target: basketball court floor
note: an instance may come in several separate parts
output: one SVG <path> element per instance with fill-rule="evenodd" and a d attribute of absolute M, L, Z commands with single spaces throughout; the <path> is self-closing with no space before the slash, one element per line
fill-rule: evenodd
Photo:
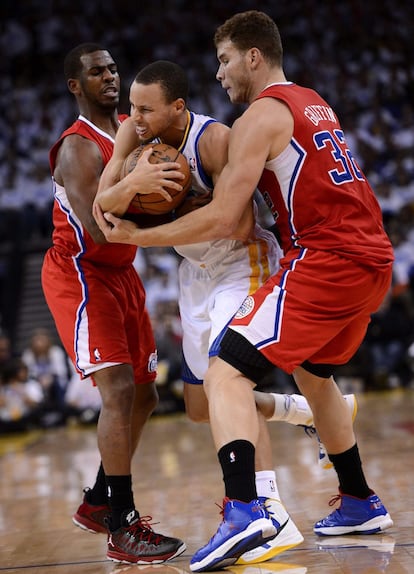
<path fill-rule="evenodd" d="M 182 538 L 187 543 L 187 552 L 169 563 L 157 566 L 133 566 L 106 561 L 106 535 L 88 533 L 72 525 L 71 516 L 81 501 L 83 487 L 93 484 L 99 462 L 95 428 L 74 426 L 13 436 L 0 436 L 0 574 L 178 574 L 190 572 L 189 561 L 194 551 L 206 543 L 216 529 L 221 519 L 219 507 L 223 496 L 222 480 L 208 426 L 189 422 L 183 414 L 153 417 L 146 428 L 141 445 L 134 458 L 133 475 L 136 506 L 142 515 L 152 515 L 154 530 Z M 382 499 L 394 521 L 394 527 L 381 534 L 366 536 L 317 537 L 312 531 L 313 523 L 333 510 L 327 503 L 337 491 L 336 474 L 331 470 L 324 470 L 318 467 L 316 441 L 305 434 L 301 428 L 278 422 L 270 424 L 278 484 L 284 503 L 305 539 L 302 544 L 281 554 L 272 561 L 250 566 L 229 567 L 226 571 L 235 574 L 265 574 L 274 572 L 288 574 L 414 574 L 414 393 L 412 389 L 358 395 L 359 408 L 355 424 L 359 446 L 369 484 Z"/>

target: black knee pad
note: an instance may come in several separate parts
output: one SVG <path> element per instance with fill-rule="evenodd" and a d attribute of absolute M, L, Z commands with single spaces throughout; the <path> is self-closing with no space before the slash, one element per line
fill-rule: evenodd
<path fill-rule="evenodd" d="M 226 332 L 221 342 L 218 356 L 238 370 L 249 379 L 258 384 L 268 374 L 272 371 L 275 367 L 268 359 L 249 342 L 243 336 L 229 328 Z"/>

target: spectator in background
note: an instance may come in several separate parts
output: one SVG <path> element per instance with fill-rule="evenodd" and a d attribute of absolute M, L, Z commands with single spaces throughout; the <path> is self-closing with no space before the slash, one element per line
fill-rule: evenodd
<path fill-rule="evenodd" d="M 39 382 L 29 377 L 28 368 L 20 358 L 11 358 L 3 365 L 2 374 L 2 379 L 0 383 L 0 433 L 24 431 L 39 425 L 39 417 L 44 396 L 42 388 Z"/>
<path fill-rule="evenodd" d="M 68 414 L 76 419 L 81 424 L 97 423 L 102 404 L 101 396 L 96 386 L 85 384 L 71 362 L 69 362 L 70 371 L 71 373 L 65 397 Z"/>
<path fill-rule="evenodd" d="M 12 357 L 12 350 L 11 341 L 8 335 L 4 332 L 0 332 L 0 381 L 2 378 L 3 370 L 8 362 Z"/>
<path fill-rule="evenodd" d="M 369 367 L 368 371 L 369 375 L 366 381 L 366 390 L 389 388 L 400 386 L 408 386 L 412 377 L 412 372 L 409 364 L 408 351 L 410 344 L 414 339 L 414 332 L 413 311 L 405 294 L 393 296 L 391 290 L 378 311 L 372 316 L 362 348 L 368 355 Z"/>
<path fill-rule="evenodd" d="M 47 329 L 42 328 L 38 328 L 33 331 L 29 345 L 22 353 L 22 359 L 28 369 L 29 377 L 38 381 L 43 389 L 44 399 L 43 403 L 44 417 L 42 426 L 54 426 L 66 423 L 67 411 L 65 401 L 65 395 L 70 375 L 67 357 L 62 348 L 54 343 L 50 334 Z"/>
<path fill-rule="evenodd" d="M 172 412 L 185 411 L 184 398 L 184 383 L 182 379 L 182 328 L 177 300 L 173 300 L 158 301 L 156 305 L 152 319 L 158 354 L 158 366 L 156 383 L 159 395 L 159 403 L 154 414 L 164 414 Z"/>

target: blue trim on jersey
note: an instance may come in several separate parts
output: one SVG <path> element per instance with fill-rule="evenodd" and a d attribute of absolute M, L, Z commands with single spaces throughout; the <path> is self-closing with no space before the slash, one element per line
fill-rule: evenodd
<path fill-rule="evenodd" d="M 75 257 L 71 257 L 78 272 L 79 281 L 82 287 L 83 295 L 82 301 L 77 310 L 76 317 L 75 328 L 74 349 L 76 357 L 76 365 L 80 372 L 85 376 L 85 371 L 79 367 L 79 357 L 78 348 L 79 336 L 78 338 L 82 314 L 89 300 L 89 292 L 87 283 L 85 279 L 81 264 L 81 260 L 86 251 L 86 246 L 81 228 L 76 221 L 71 215 L 70 211 L 63 204 L 58 197 L 56 191 L 56 184 L 54 184 L 55 189 L 54 196 L 60 208 L 66 215 L 68 222 L 73 229 L 80 246 L 80 251 Z"/>
<path fill-rule="evenodd" d="M 254 346 L 259 350 L 271 342 L 278 342 L 280 339 L 280 334 L 282 322 L 283 308 L 286 292 L 285 288 L 286 286 L 288 275 L 294 270 L 296 263 L 304 258 L 307 252 L 307 248 L 301 248 L 297 257 L 291 260 L 289 269 L 284 271 L 279 282 L 279 293 L 277 301 L 273 336 L 267 339 L 261 341 Z"/>
<path fill-rule="evenodd" d="M 213 357 L 218 356 L 220 350 L 221 342 L 224 336 L 228 326 L 232 318 L 231 318 L 223 328 L 219 334 L 217 336 L 210 347 L 209 352 L 209 357 Z"/>
<path fill-rule="evenodd" d="M 184 357 L 182 359 L 182 365 L 181 369 L 182 369 L 181 377 L 184 382 L 190 384 L 199 385 L 203 384 L 203 380 L 198 379 L 193 373 L 189 367 Z"/>
<path fill-rule="evenodd" d="M 184 382 L 190 384 L 203 384 L 203 380 L 197 378 L 193 373 L 189 367 L 184 357 L 182 359 L 182 373 L 181 377 Z M 228 322 L 217 336 L 213 342 L 209 350 L 208 354 L 209 358 L 218 356 L 222 340 L 229 324 L 231 320 L 231 318 Z"/>
<path fill-rule="evenodd" d="M 289 224 L 291 233 L 291 237 L 297 236 L 297 232 L 294 221 L 293 199 L 296 182 L 300 174 L 301 169 L 304 162 L 307 154 L 305 149 L 301 147 L 297 141 L 293 137 L 291 141 L 291 146 L 295 149 L 298 155 L 298 159 L 294 168 L 292 174 L 289 184 L 288 196 L 287 200 L 289 216 Z M 293 244 L 296 248 L 301 246 L 296 242 L 299 240 L 295 240 Z"/>
<path fill-rule="evenodd" d="M 197 167 L 198 172 L 201 179 L 204 185 L 206 185 L 209 189 L 213 189 L 213 181 L 211 177 L 206 174 L 202 165 L 201 160 L 198 149 L 198 143 L 200 138 L 204 132 L 207 127 L 212 123 L 216 123 L 218 121 L 213 119 L 209 119 L 209 120 L 205 122 L 199 131 L 195 140 L 195 148 Z M 190 114 L 193 122 L 193 113 L 191 112 Z"/>

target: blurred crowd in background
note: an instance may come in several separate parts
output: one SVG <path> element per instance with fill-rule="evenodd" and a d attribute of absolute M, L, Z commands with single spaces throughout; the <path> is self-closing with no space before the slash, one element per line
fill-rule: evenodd
<path fill-rule="evenodd" d="M 338 371 L 344 387 L 358 383 L 360 390 L 382 389 L 413 386 L 414 334 L 414 75 L 412 31 L 414 4 L 409 0 L 384 0 L 381 4 L 351 0 L 346 2 L 302 0 L 294 2 L 275 2 L 271 0 L 224 2 L 220 0 L 173 0 L 142 4 L 124 0 L 33 0 L 19 1 L 3 0 L 0 6 L 0 108 L 0 242 L 2 255 L 17 242 L 44 250 L 50 245 L 52 192 L 47 153 L 51 145 L 76 116 L 75 101 L 68 92 L 63 75 L 63 59 L 66 52 L 79 43 L 89 41 L 98 42 L 110 50 L 118 64 L 122 82 L 121 112 L 128 112 L 128 88 L 138 70 L 152 60 L 165 59 L 175 61 L 187 70 L 190 80 L 189 108 L 200 113 L 209 114 L 230 125 L 243 109 L 231 104 L 215 78 L 217 63 L 212 39 L 216 27 L 235 12 L 250 9 L 260 9 L 273 16 L 280 29 L 285 50 L 284 67 L 288 79 L 315 89 L 332 105 L 340 119 L 351 150 L 374 188 L 384 215 L 384 223 L 395 250 L 394 279 L 392 289 L 382 307 L 374 316 L 363 344 L 352 362 Z M 138 252 L 136 266 L 145 284 L 160 355 L 160 388 L 165 390 L 165 412 L 182 409 L 180 393 L 181 330 L 177 302 L 177 268 L 180 260 L 172 249 L 145 249 Z M 0 390 L 0 422 L 6 420 L 3 396 L 8 392 L 7 386 L 28 379 L 35 423 L 47 426 L 66 421 L 69 415 L 92 420 L 98 408 L 93 387 L 83 382 L 86 398 L 83 405 L 70 397 L 69 388 L 77 386 L 76 375 L 62 355 L 59 362 L 65 365 L 65 374 L 55 373 L 55 387 L 46 385 L 26 353 L 14 353 L 13 343 L 4 327 L 0 340 L 2 386 Z M 290 392 L 292 383 L 290 378 L 277 371 L 268 385 Z M 62 418 L 52 416 L 53 409 L 35 404 L 38 396 L 61 405 Z M 0 264 L 0 296 L 10 288 L 6 267 Z M 50 341 L 51 346 L 62 351 L 58 341 Z M 1 347 L 10 346 L 6 354 Z"/>

